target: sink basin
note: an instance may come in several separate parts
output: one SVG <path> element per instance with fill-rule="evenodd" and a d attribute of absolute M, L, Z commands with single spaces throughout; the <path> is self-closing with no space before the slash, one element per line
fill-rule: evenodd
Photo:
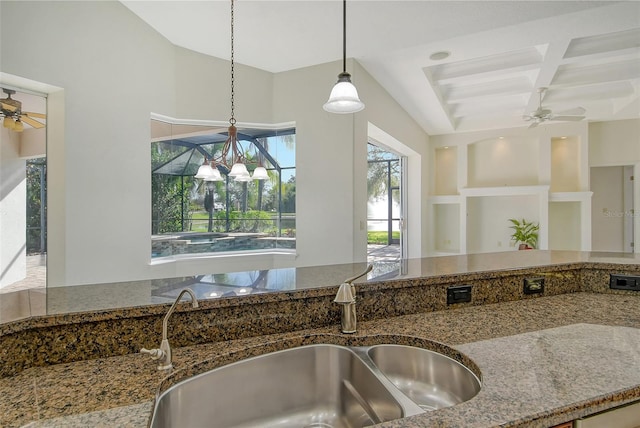
<path fill-rule="evenodd" d="M 480 391 L 481 385 L 475 374 L 462 364 L 444 355 L 425 349 L 407 346 L 385 344 L 372 346 L 368 350 L 368 355 L 377 368 L 401 391 L 424 410 L 433 410 L 458 404 L 473 398 Z"/>
<path fill-rule="evenodd" d="M 225 427 L 243 428 L 254 427 L 293 427 L 300 428 L 361 427 L 399 418 L 404 416 L 402 407 L 371 368 L 349 348 L 335 345 L 320 344 L 307 346 L 280 351 L 244 360 L 195 376 L 173 386 L 157 399 L 151 427 Z"/>
<path fill-rule="evenodd" d="M 156 400 L 150 428 L 200 428 L 204 426 L 218 428 L 262 428 L 266 427 L 287 428 L 350 428 L 363 427 L 461 403 L 475 396 L 480 391 L 480 382 L 474 373 L 458 362 L 441 354 L 420 348 L 396 345 L 377 345 L 366 347 L 350 347 L 327 344 L 317 344 L 279 351 L 250 358 L 205 372 L 175 384 L 160 395 Z"/>

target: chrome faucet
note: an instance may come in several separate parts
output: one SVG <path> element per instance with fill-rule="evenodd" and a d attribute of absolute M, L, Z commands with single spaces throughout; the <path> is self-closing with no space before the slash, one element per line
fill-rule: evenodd
<path fill-rule="evenodd" d="M 341 329 L 343 333 L 355 333 L 357 321 L 356 316 L 356 308 L 355 304 L 356 300 L 356 290 L 352 282 L 368 273 L 373 269 L 373 265 L 371 263 L 365 271 L 358 275 L 344 281 L 340 286 L 334 301 L 335 302 L 342 305 L 341 320 Z"/>
<path fill-rule="evenodd" d="M 139 351 L 150 355 L 151 359 L 158 362 L 157 370 L 168 370 L 172 368 L 172 354 L 168 339 L 168 320 L 171 315 L 184 294 L 189 294 L 192 301 L 192 307 L 196 309 L 199 305 L 194 292 L 189 287 L 182 290 L 165 316 L 163 320 L 162 329 L 162 341 L 159 349 L 147 349 L 143 348 Z"/>

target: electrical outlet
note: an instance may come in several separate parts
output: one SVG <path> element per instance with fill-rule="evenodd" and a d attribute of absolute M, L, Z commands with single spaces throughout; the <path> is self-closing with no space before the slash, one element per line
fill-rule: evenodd
<path fill-rule="evenodd" d="M 610 274 L 610 289 L 626 290 L 635 291 L 640 291 L 640 276 L 624 275 L 614 274 Z"/>
<path fill-rule="evenodd" d="M 524 294 L 528 295 L 533 294 L 542 294 L 544 291 L 544 278 L 540 277 L 536 278 L 525 278 L 524 281 L 523 290 Z"/>
<path fill-rule="evenodd" d="M 461 286 L 453 286 L 447 288 L 447 305 L 458 303 L 463 303 L 471 301 L 471 291 L 472 287 L 469 285 L 465 285 Z"/>

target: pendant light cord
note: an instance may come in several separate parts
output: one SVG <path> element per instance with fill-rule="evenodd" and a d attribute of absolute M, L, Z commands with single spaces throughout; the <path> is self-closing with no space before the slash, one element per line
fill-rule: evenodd
<path fill-rule="evenodd" d="M 346 73 L 346 0 L 343 0 L 343 73 Z"/>
<path fill-rule="evenodd" d="M 234 125 L 236 122 L 234 111 L 235 110 L 234 97 L 234 82 L 235 84 L 234 75 L 234 0 L 231 0 L 231 54 L 230 58 L 231 68 L 231 117 L 229 121 L 231 125 Z"/>

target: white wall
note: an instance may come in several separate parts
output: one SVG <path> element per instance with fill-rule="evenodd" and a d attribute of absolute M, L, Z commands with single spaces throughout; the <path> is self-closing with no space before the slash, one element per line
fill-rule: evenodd
<path fill-rule="evenodd" d="M 530 185 L 537 185 L 539 181 L 539 150 L 537 138 L 524 135 L 479 141 L 468 146 L 468 171 L 467 180 L 469 187 L 523 186 Z"/>
<path fill-rule="evenodd" d="M 579 202 L 551 202 L 549 205 L 549 248 L 556 250 L 569 250 L 580 251 L 582 242 L 580 216 L 581 218 L 581 207 Z"/>
<path fill-rule="evenodd" d="M 2 127 L 0 131 L 0 260 L 0 288 L 25 278 L 26 273 L 26 202 L 26 174 L 25 161 L 19 157 L 20 143 L 19 134 Z"/>
<path fill-rule="evenodd" d="M 603 122 L 595 122 L 589 124 L 589 166 L 596 166 L 629 165 L 635 163 L 640 162 L 640 119 L 626 120 Z"/>
<path fill-rule="evenodd" d="M 118 2 L 60 2 L 1 2 L 1 71 L 58 87 L 49 97 L 48 113 L 49 215 L 49 286 L 111 282 L 209 272 L 218 268 L 228 271 L 279 266 L 280 260 L 261 258 L 202 259 L 150 265 L 150 112 L 185 119 L 227 120 L 230 114 L 228 62 L 173 46 Z M 236 116 L 239 122 L 295 122 L 297 130 L 297 211 L 298 266 L 361 261 L 366 257 L 366 227 L 360 229 L 360 220 L 366 220 L 366 148 L 368 125 L 371 121 L 419 154 L 410 159 L 414 176 L 409 188 L 416 197 L 412 203 L 412 233 L 423 236 L 424 200 L 420 197 L 427 180 L 427 173 L 419 169 L 426 156 L 427 135 L 357 63 L 351 61 L 350 68 L 367 107 L 362 114 L 339 116 L 321 110 L 341 68 L 338 63 L 274 74 L 236 64 Z M 420 257 L 422 241 L 416 237 L 411 255 Z"/>
<path fill-rule="evenodd" d="M 296 194 L 297 221 L 296 228 L 298 257 L 296 265 L 302 266 L 366 261 L 366 227 L 367 193 L 366 189 L 367 151 L 370 123 L 383 130 L 388 138 L 381 137 L 391 144 L 395 140 L 405 145 L 405 152 L 410 152 L 416 165 L 409 165 L 415 175 L 409 182 L 410 204 L 409 211 L 415 223 L 408 222 L 414 236 L 409 252 L 409 257 L 422 257 L 421 251 L 424 213 L 422 191 L 426 182 L 426 173 L 422 173 L 420 156 L 426 158 L 427 136 L 421 129 L 377 83 L 363 68 L 353 61 L 349 61 L 348 69 L 352 70 L 353 80 L 366 107 L 364 111 L 351 115 L 337 115 L 325 112 L 322 108 L 342 66 L 337 62 L 280 73 L 274 75 L 274 121 L 281 122 L 295 120 L 296 124 L 296 183 L 299 190 Z"/>
<path fill-rule="evenodd" d="M 623 166 L 610 166 L 608 167 L 595 167 L 591 169 L 591 188 L 594 193 L 592 200 L 592 246 L 595 251 L 607 251 L 622 252 L 624 248 L 623 244 L 624 228 L 623 170 Z"/>
<path fill-rule="evenodd" d="M 589 124 L 589 163 L 591 167 L 591 183 L 594 194 L 594 203 L 592 216 L 593 250 L 623 251 L 624 247 L 622 227 L 624 223 L 624 218 L 617 218 L 612 212 L 624 212 L 624 207 L 609 199 L 622 193 L 622 180 L 617 180 L 613 185 L 613 178 L 601 176 L 606 173 L 606 169 L 599 170 L 593 167 L 626 166 L 633 166 L 635 178 L 640 176 L 640 119 L 604 122 L 596 122 Z M 640 216 L 633 216 L 635 251 L 640 252 Z M 640 214 L 640 187 L 636 178 L 634 182 L 633 198 L 634 212 Z M 603 209 L 608 209 L 610 214 L 603 213 Z M 608 173 L 612 174 L 617 169 L 611 169 Z"/>
<path fill-rule="evenodd" d="M 467 253 L 476 253 L 509 251 L 514 249 L 511 237 L 513 230 L 508 227 L 512 224 L 507 220 L 511 218 L 524 219 L 530 222 L 539 223 L 540 219 L 538 215 L 540 210 L 537 196 L 514 196 L 474 197 L 467 200 Z"/>
<path fill-rule="evenodd" d="M 353 224 L 356 234 L 356 244 L 358 248 L 354 260 L 363 261 L 366 254 L 366 227 L 360 227 L 360 221 L 366 222 L 366 208 L 367 192 L 366 181 L 368 166 L 366 140 L 372 138 L 407 158 L 407 187 L 406 191 L 407 207 L 405 215 L 408 258 L 418 258 L 427 256 L 428 215 L 427 196 L 429 185 L 429 167 L 431 160 L 429 153 L 429 137 L 422 129 L 400 106 L 357 62 L 353 62 L 351 69 L 361 97 L 366 106 L 363 114 L 356 114 L 356 149 L 357 157 L 354 166 L 354 189 L 356 193 Z"/>
<path fill-rule="evenodd" d="M 175 110 L 177 118 L 227 121 L 230 117 L 230 62 L 182 48 L 175 47 Z M 273 83 L 273 74 L 251 67 L 236 63 L 234 72 L 235 78 L 235 117 L 239 122 L 268 123 L 273 123 L 272 95 Z"/>
<path fill-rule="evenodd" d="M 173 47 L 118 2 L 1 2 L 1 61 L 3 72 L 64 88 L 63 99 L 49 100 L 49 127 L 57 129 L 57 138 L 48 138 L 49 194 L 50 207 L 48 220 L 49 230 L 48 278 L 50 286 L 143 278 L 147 274 L 150 248 L 150 208 L 149 113 L 153 111 L 171 115 L 175 104 Z M 64 124 L 54 123 L 52 116 L 64 119 Z"/>

